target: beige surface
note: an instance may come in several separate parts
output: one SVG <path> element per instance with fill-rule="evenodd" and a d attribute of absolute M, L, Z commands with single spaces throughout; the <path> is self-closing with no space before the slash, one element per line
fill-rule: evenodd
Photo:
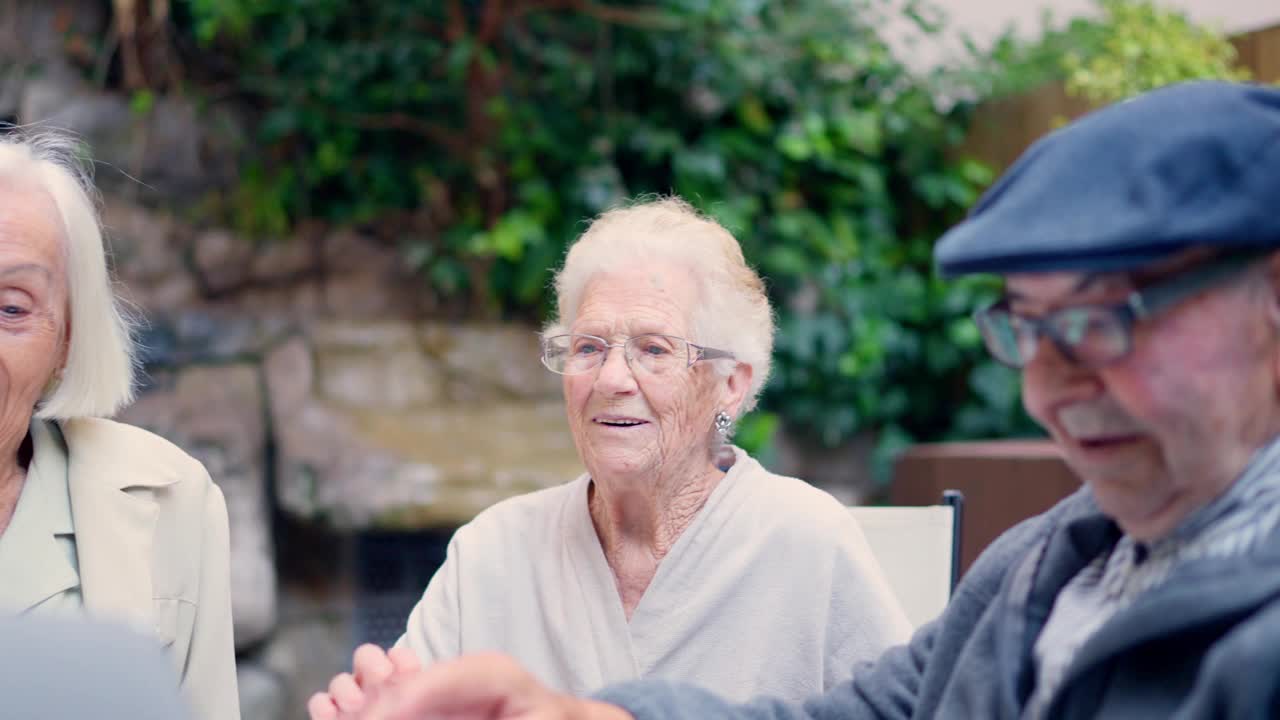
<path fill-rule="evenodd" d="M 862 506 L 849 508 L 863 531 L 877 561 L 912 624 L 917 627 L 937 617 L 949 601 L 952 547 L 953 510 L 949 505 L 915 507 L 888 507 Z"/>

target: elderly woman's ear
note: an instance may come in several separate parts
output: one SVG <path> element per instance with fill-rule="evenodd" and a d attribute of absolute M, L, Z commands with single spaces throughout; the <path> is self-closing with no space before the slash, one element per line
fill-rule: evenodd
<path fill-rule="evenodd" d="M 67 361 L 71 337 L 71 324 L 69 318 L 63 323 L 64 329 L 58 347 L 56 359 L 51 373 L 41 393 L 41 402 L 56 390 L 63 377 Z"/>
<path fill-rule="evenodd" d="M 63 366 L 60 364 L 54 368 L 41 393 L 41 401 L 56 389 L 62 378 Z"/>
<path fill-rule="evenodd" d="M 724 379 L 722 389 L 722 399 L 718 410 L 726 413 L 735 420 L 740 416 L 740 411 L 750 389 L 754 370 L 750 364 L 738 361 L 732 372 Z"/>

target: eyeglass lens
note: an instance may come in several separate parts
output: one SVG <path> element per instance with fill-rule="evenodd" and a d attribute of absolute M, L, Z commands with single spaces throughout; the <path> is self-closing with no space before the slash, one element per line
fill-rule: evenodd
<path fill-rule="evenodd" d="M 980 326 L 987 347 L 998 361 L 1015 368 L 1022 368 L 1031 360 L 1038 348 L 1041 336 L 1046 334 L 1069 359 L 1093 366 L 1103 365 L 1118 359 L 1127 353 L 1130 341 L 1128 325 L 1112 309 L 1103 307 L 1078 307 L 1061 309 L 1039 320 L 1023 318 L 1002 309 L 992 310 L 983 316 Z"/>
<path fill-rule="evenodd" d="M 689 347 L 687 341 L 671 336 L 651 334 L 631 337 L 621 346 L 632 369 L 638 368 L 650 374 L 662 374 L 689 364 Z M 547 339 L 544 351 L 544 362 L 550 370 L 564 374 L 578 374 L 592 370 L 602 364 L 610 348 L 617 346 L 606 343 L 597 337 L 582 335 L 567 335 Z"/>

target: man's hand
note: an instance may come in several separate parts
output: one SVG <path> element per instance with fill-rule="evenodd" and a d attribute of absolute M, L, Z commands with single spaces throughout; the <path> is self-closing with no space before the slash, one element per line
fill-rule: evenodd
<path fill-rule="evenodd" d="M 583 700 L 551 691 L 542 685 L 511 658 L 498 654 L 477 654 L 438 664 L 394 683 L 384 685 L 365 711 L 355 716 L 360 720 L 634 720 L 630 714 L 614 706 Z"/>

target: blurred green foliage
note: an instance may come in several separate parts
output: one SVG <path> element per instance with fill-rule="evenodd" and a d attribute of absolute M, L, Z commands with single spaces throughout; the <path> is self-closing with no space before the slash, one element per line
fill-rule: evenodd
<path fill-rule="evenodd" d="M 1019 434 L 1028 430 L 1013 374 L 988 361 L 968 314 L 996 291 L 990 279 L 943 282 L 932 271 L 931 244 L 972 202 L 991 177 L 985 166 L 952 157 L 965 131 L 966 106 L 939 109 L 937 79 L 910 75 L 877 32 L 897 11 L 931 33 L 916 2 L 896 11 L 882 0 L 675 0 L 651 6 L 628 2 L 437 0 L 355 3 L 345 0 L 186 0 L 176 18 L 221 75 L 207 81 L 232 84 L 260 113 L 254 158 L 225 205 L 243 231 L 278 234 L 306 219 L 367 226 L 402 243 L 405 260 L 424 274 L 424 291 L 465 313 L 536 320 L 549 309 L 549 275 L 585 218 L 639 193 L 678 193 L 726 224 L 768 281 L 779 322 L 774 374 L 757 414 L 745 420 L 737 437 L 755 450 L 766 445 L 780 423 L 827 445 L 838 445 L 862 430 L 880 431 L 883 458 L 912 440 Z"/>
<path fill-rule="evenodd" d="M 1159 7 L 1150 1 L 1100 0 L 1103 17 L 1094 51 L 1087 53 L 1078 48 L 1067 52 L 1062 59 L 1068 92 L 1098 104 L 1117 101 L 1166 85 L 1182 81 L 1208 78 L 1241 81 L 1249 79 L 1250 73 L 1236 66 L 1237 53 L 1229 41 L 1217 31 L 1193 23 L 1183 12 Z"/>
<path fill-rule="evenodd" d="M 989 52 L 969 47 L 979 69 L 973 78 L 988 97 L 1022 93 L 1050 81 L 1063 81 L 1068 93 L 1098 105 L 1118 101 L 1168 84 L 1199 79 L 1247 80 L 1251 74 L 1238 66 L 1236 49 L 1220 31 L 1192 22 L 1184 12 L 1156 4 L 1150 0 L 1097 0 L 1097 16 L 1075 18 L 1055 29 L 1053 15 L 1047 12 L 1042 19 L 1043 33 L 1033 42 L 1020 40 L 1010 31 L 1000 37 Z"/>

